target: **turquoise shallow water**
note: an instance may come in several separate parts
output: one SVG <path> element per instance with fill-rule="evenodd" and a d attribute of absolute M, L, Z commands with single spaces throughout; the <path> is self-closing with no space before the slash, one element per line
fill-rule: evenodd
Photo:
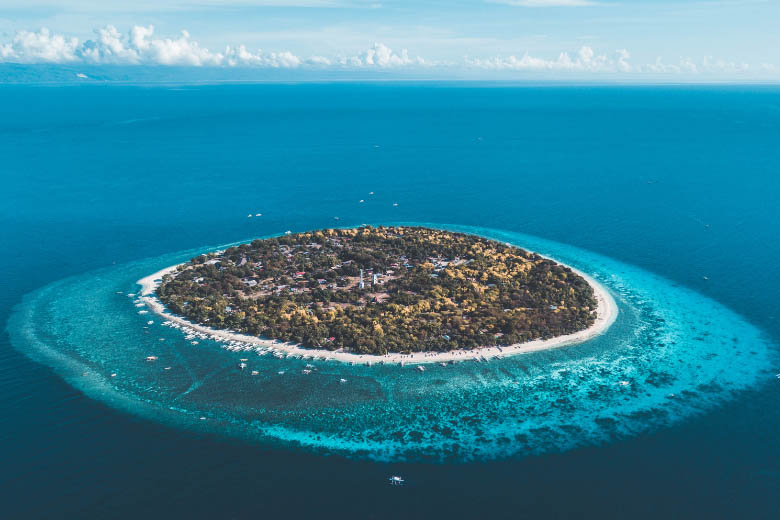
<path fill-rule="evenodd" d="M 324 518 L 762 518 L 775 519 L 780 508 L 780 381 L 769 351 L 780 346 L 780 210 L 780 89 L 776 86 L 617 87 L 443 83 L 248 85 L 0 86 L 0 245 L 0 318 L 0 501 L 2 518 Z M 262 374 L 254 379 L 235 370 L 236 356 L 205 342 L 194 348 L 175 331 L 155 324 L 148 335 L 131 299 L 114 292 L 134 292 L 137 278 L 214 245 L 282 232 L 331 226 L 389 222 L 456 223 L 545 252 L 599 276 L 609 286 L 622 308 L 620 318 L 607 335 L 585 345 L 495 363 L 434 367 L 425 372 L 322 365 L 307 380 L 289 360 L 287 378 L 276 379 L 273 358 L 250 358 Z M 405 487 L 388 486 L 390 474 L 405 475 Z M 251 419 L 278 428 L 261 436 Z M 342 370 L 347 386 L 327 385 Z M 142 360 L 151 352 L 162 358 L 152 366 Z"/>
<path fill-rule="evenodd" d="M 770 376 L 774 358 L 769 341 L 758 329 L 719 303 L 636 267 L 567 245 L 517 233 L 477 227 L 443 226 L 504 241 L 547 255 L 588 273 L 609 289 L 620 306 L 617 320 L 604 335 L 578 345 L 483 362 L 467 361 L 448 366 L 430 365 L 424 373 L 395 365 L 353 366 L 345 363 L 276 358 L 249 353 L 228 352 L 209 339 L 192 345 L 181 332 L 162 326 L 158 316 L 140 313 L 134 297 L 137 279 L 209 249 L 191 250 L 107 268 L 59 281 L 27 295 L 12 317 L 9 328 L 14 346 L 48 365 L 89 396 L 124 410 L 181 428 L 214 432 L 255 443 L 380 460 L 473 461 L 563 451 L 579 446 L 604 443 L 658 429 L 710 409 Z M 240 358 L 249 357 L 247 371 L 237 370 Z M 144 361 L 149 354 L 160 357 L 155 363 Z M 315 368 L 311 375 L 301 372 L 309 364 Z"/>

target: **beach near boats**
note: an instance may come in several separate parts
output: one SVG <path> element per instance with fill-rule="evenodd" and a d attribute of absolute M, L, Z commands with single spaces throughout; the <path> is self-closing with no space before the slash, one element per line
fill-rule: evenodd
<path fill-rule="evenodd" d="M 549 339 L 540 339 L 508 346 L 494 346 L 468 350 L 457 350 L 442 352 L 391 353 L 383 355 L 360 354 L 338 350 L 334 351 L 308 348 L 295 344 L 272 340 L 226 330 L 219 330 L 195 323 L 169 312 L 156 296 L 155 291 L 163 276 L 174 273 L 179 265 L 173 265 L 145 277 L 136 282 L 142 287 L 137 297 L 153 312 L 166 320 L 171 324 L 189 333 L 203 335 L 215 341 L 230 343 L 231 350 L 254 351 L 260 354 L 271 354 L 286 357 L 294 356 L 313 359 L 332 360 L 348 363 L 363 364 L 393 363 L 400 364 L 446 363 L 468 360 L 486 361 L 492 358 L 512 356 L 578 344 L 593 338 L 605 332 L 616 319 L 618 312 L 617 304 L 605 288 L 593 279 L 580 271 L 570 267 L 576 273 L 581 276 L 592 286 L 597 303 L 597 318 L 591 327 L 574 333 Z"/>

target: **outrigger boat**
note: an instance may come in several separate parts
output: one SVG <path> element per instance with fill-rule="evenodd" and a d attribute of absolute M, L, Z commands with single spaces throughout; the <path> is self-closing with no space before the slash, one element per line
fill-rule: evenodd
<path fill-rule="evenodd" d="M 396 475 L 394 475 L 388 478 L 389 482 L 390 481 L 391 485 L 398 486 L 403 485 L 405 481 L 403 477 Z"/>

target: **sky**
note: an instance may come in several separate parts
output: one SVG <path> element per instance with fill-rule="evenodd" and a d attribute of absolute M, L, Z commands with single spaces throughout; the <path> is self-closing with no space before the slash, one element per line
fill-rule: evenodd
<path fill-rule="evenodd" d="M 254 0 L 0 0 L 0 63 L 72 65 L 172 66 L 202 68 L 351 72 L 380 70 L 387 74 L 480 78 L 591 78 L 620 80 L 662 78 L 672 81 L 743 80 L 780 80 L 780 0 Z"/>

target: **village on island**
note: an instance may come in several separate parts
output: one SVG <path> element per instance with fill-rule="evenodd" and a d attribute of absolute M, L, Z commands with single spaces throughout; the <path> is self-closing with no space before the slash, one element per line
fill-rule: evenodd
<path fill-rule="evenodd" d="M 166 318 L 165 325 L 183 329 L 191 341 L 210 339 L 224 343 L 225 349 L 275 355 L 337 360 L 354 363 L 447 363 L 465 359 L 482 360 L 581 342 L 604 331 L 614 320 L 617 310 L 613 300 L 598 283 L 564 265 L 510 245 L 471 235 L 418 227 L 364 227 L 348 229 L 330 229 L 259 240 L 193 258 L 185 264 L 170 267 L 138 281 L 142 288 L 138 302 Z"/>

